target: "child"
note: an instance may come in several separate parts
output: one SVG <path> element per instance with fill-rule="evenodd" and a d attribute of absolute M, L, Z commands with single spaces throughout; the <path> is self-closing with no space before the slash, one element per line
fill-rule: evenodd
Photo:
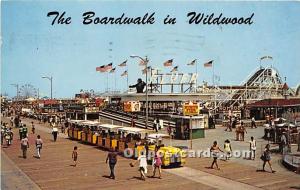
<path fill-rule="evenodd" d="M 75 146 L 72 154 L 72 158 L 74 162 L 74 165 L 72 166 L 76 167 L 77 163 L 77 157 L 78 155 L 77 150 L 77 146 Z"/>
<path fill-rule="evenodd" d="M 228 159 L 232 156 L 231 155 L 232 150 L 230 142 L 227 138 L 227 140 L 225 140 L 224 146 L 224 150 L 226 154 L 225 156 L 225 160 L 230 160 Z"/>

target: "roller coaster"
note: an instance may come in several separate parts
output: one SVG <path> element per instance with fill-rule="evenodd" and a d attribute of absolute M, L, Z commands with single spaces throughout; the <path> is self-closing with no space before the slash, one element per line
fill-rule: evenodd
<path fill-rule="evenodd" d="M 214 108 L 223 107 L 231 107 L 236 106 L 241 107 L 247 104 L 264 99 L 277 98 L 282 98 L 287 95 L 291 96 L 295 96 L 297 92 L 287 86 L 287 84 L 283 82 L 281 77 L 280 77 L 279 73 L 275 68 L 271 66 L 265 67 L 260 66 L 246 78 L 246 80 L 242 82 L 239 86 L 225 86 L 207 87 L 215 92 L 215 101 L 217 106 Z M 299 88 L 298 91 L 299 94 Z"/>

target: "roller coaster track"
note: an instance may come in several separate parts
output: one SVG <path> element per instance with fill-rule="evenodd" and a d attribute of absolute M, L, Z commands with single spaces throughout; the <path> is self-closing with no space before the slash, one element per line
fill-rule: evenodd
<path fill-rule="evenodd" d="M 260 67 L 255 70 L 255 72 L 250 74 L 244 82 L 240 86 L 233 89 L 224 87 L 220 87 L 216 89 L 219 93 L 222 93 L 223 99 L 219 101 L 215 109 L 222 106 L 230 107 L 235 106 L 239 106 L 244 102 L 248 103 L 250 101 L 255 101 L 275 96 L 279 97 L 282 96 L 282 88 L 283 84 L 278 72 L 274 67 L 268 67 L 264 68 Z M 227 93 L 226 90 L 224 90 L 227 89 Z"/>
<path fill-rule="evenodd" d="M 119 122 L 129 125 L 131 125 L 132 117 L 132 115 L 125 112 L 113 110 L 107 109 L 105 110 L 100 111 L 99 115 L 104 118 Z M 138 116 L 138 119 L 135 118 L 137 117 L 134 117 L 135 125 L 135 127 L 146 129 L 144 116 Z M 167 121 L 165 120 L 163 121 L 164 126 L 168 126 L 169 124 L 173 129 L 175 126 L 175 122 L 171 121 Z M 150 117 L 149 116 L 148 124 L 148 128 L 150 128 L 151 129 L 153 127 L 154 119 Z"/>

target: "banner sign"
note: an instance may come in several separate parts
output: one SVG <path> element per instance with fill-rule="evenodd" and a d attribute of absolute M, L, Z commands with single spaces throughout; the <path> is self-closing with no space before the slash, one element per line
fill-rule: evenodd
<path fill-rule="evenodd" d="M 99 112 L 99 107 L 85 107 L 85 113 L 95 113 Z"/>
<path fill-rule="evenodd" d="M 129 102 L 124 102 L 124 111 L 127 112 L 139 112 L 140 110 L 141 105 L 140 102 L 136 101 L 127 101 Z"/>
<path fill-rule="evenodd" d="M 183 115 L 188 116 L 192 116 L 199 115 L 200 110 L 200 106 L 199 103 L 187 102 L 189 103 L 184 103 L 183 108 Z"/>

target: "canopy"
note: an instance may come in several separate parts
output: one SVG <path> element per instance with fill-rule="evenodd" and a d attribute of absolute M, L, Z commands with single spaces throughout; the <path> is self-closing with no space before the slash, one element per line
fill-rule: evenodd
<path fill-rule="evenodd" d="M 273 120 L 277 122 L 281 119 L 282 121 L 286 121 L 286 119 L 281 117 L 277 118 Z"/>
<path fill-rule="evenodd" d="M 276 124 L 276 127 L 283 127 L 287 126 L 287 123 L 283 123 L 279 124 Z"/>
<path fill-rule="evenodd" d="M 160 133 L 157 134 L 153 133 L 155 134 L 150 134 L 149 133 L 148 138 L 154 139 L 165 138 L 169 138 L 170 136 L 166 134 L 158 134 Z"/>
<path fill-rule="evenodd" d="M 86 121 L 87 120 L 71 120 L 68 122 L 73 123 L 78 123 Z"/>
<path fill-rule="evenodd" d="M 87 120 L 80 122 L 80 124 L 91 126 L 95 126 L 100 125 L 100 122 L 96 121 L 85 121 Z"/>
<path fill-rule="evenodd" d="M 36 99 L 32 97 L 28 97 L 30 98 L 25 99 L 25 101 L 32 102 L 36 100 Z"/>
<path fill-rule="evenodd" d="M 124 127 L 123 126 L 108 124 L 101 124 L 100 127 L 104 129 L 116 129 Z"/>

